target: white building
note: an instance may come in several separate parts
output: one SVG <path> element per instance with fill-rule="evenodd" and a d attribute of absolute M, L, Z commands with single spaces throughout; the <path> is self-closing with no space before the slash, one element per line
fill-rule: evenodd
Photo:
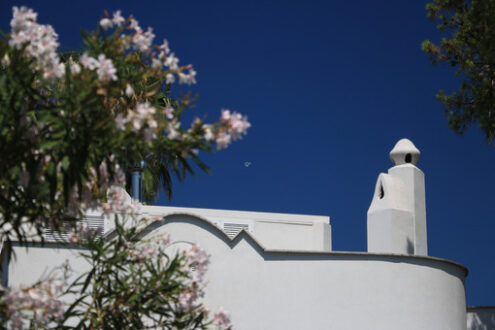
<path fill-rule="evenodd" d="M 379 175 L 371 205 L 368 212 L 368 252 L 332 252 L 330 220 L 326 216 L 317 216 L 152 206 L 143 206 L 143 214 L 163 219 L 150 226 L 147 236 L 166 231 L 172 239 L 172 246 L 182 249 L 197 243 L 211 254 L 211 262 L 207 275 L 208 285 L 206 289 L 205 304 L 214 311 L 222 306 L 229 310 L 236 329 L 467 329 L 491 329 L 495 329 L 495 307 L 466 308 L 465 289 L 466 268 L 455 262 L 428 256 L 427 249 L 424 173 L 416 166 L 420 153 L 409 140 L 404 139 L 399 141 L 391 152 L 394 165 L 387 173 Z M 68 258 L 76 269 L 85 269 L 83 261 L 77 258 L 77 249 L 48 242 L 45 246 L 35 245 L 28 250 L 16 246 L 17 261 L 10 261 L 4 258 L 3 264 L 9 269 L 2 274 L 4 285 L 28 284 L 37 280 L 41 275 Z M 96 215 L 88 215 L 88 221 L 111 231 L 111 227 Z"/>

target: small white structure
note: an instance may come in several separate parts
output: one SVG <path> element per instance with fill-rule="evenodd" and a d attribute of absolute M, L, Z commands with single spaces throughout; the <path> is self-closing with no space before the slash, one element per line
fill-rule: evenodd
<path fill-rule="evenodd" d="M 145 230 L 148 236 L 166 231 L 172 239 L 172 246 L 182 249 L 197 243 L 209 252 L 211 262 L 207 275 L 208 285 L 206 289 L 205 304 L 214 311 L 222 306 L 229 310 L 236 329 L 443 329 L 477 329 L 489 329 L 495 317 L 495 309 L 473 310 L 466 314 L 465 281 L 468 269 L 452 261 L 427 256 L 427 249 L 424 175 L 416 166 L 420 153 L 410 141 L 404 139 L 398 142 L 390 154 L 395 166 L 386 173 L 379 175 L 371 205 L 368 212 L 368 252 L 333 252 L 331 246 L 331 229 L 328 217 L 303 215 L 149 206 L 143 207 L 143 215 L 163 220 L 154 222 Z M 28 250 L 16 246 L 17 261 L 4 260 L 3 283 L 11 285 L 28 284 L 37 280 L 41 274 L 69 257 L 75 269 L 85 270 L 88 266 L 80 259 L 75 246 L 48 243 L 43 246 L 34 245 Z M 97 213 L 88 217 L 88 221 L 99 221 Z M 111 224 L 105 223 L 106 232 L 112 232 Z"/>
<path fill-rule="evenodd" d="M 389 169 L 387 174 L 380 174 L 377 181 L 372 202 L 368 212 L 367 234 L 368 240 L 368 252 L 393 253 L 427 255 L 426 215 L 425 202 L 425 190 L 424 173 L 416 165 L 419 159 L 420 153 L 411 141 L 404 139 L 400 139 L 389 154 L 395 166 Z"/>

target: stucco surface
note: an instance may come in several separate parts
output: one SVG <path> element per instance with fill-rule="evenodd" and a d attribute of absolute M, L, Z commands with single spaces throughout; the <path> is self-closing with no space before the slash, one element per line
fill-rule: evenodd
<path fill-rule="evenodd" d="M 244 230 L 233 240 L 208 221 L 192 215 L 179 214 L 166 216 L 163 221 L 154 222 L 143 235 L 154 235 L 163 232 L 170 234 L 173 243 L 171 251 L 186 249 L 193 244 L 199 244 L 209 252 L 211 262 L 207 275 L 208 284 L 204 302 L 213 311 L 222 306 L 230 312 L 236 329 L 447 329 L 466 329 L 466 313 L 464 281 L 467 271 L 463 266 L 449 261 L 425 256 L 292 250 L 284 249 L 268 249 Z M 31 284 L 68 258 L 73 268 L 80 272 L 86 270 L 88 266 L 78 255 L 79 250 L 51 244 L 44 247 L 34 246 L 27 251 L 20 247 L 16 247 L 17 259 L 9 264 L 9 285 Z"/>
<path fill-rule="evenodd" d="M 236 329 L 466 329 L 466 314 L 464 280 L 467 270 L 458 264 L 434 258 L 402 255 L 268 250 L 244 231 L 232 240 L 206 221 L 187 215 L 167 216 L 165 221 L 153 225 L 151 232 L 168 232 L 173 241 L 187 242 L 203 246 L 211 254 L 211 263 L 207 276 L 209 283 L 206 289 L 205 304 L 214 310 L 222 306 L 231 312 Z"/>
<path fill-rule="evenodd" d="M 71 267 L 74 271 L 72 278 L 76 277 L 89 269 L 89 265 L 86 260 L 80 256 L 81 249 L 74 246 L 69 246 L 53 243 L 46 243 L 43 247 L 41 244 L 35 243 L 30 246 L 27 251 L 25 247 L 19 246 L 14 246 L 15 257 L 12 257 L 9 263 L 8 285 L 14 287 L 22 285 L 27 285 L 35 283 L 41 279 L 45 278 L 56 268 L 60 266 L 68 259 Z"/>
<path fill-rule="evenodd" d="M 330 220 L 328 216 L 323 216 L 292 214 L 259 212 L 206 209 L 198 208 L 165 207 L 159 206 L 144 206 L 142 209 L 143 214 L 151 218 L 168 216 L 172 214 L 188 214 L 202 218 L 221 227 L 221 223 L 227 222 L 236 223 L 244 223 L 248 222 L 252 224 L 249 231 L 264 246 L 271 249 L 289 249 L 308 250 L 331 251 L 332 247 L 331 231 Z"/>

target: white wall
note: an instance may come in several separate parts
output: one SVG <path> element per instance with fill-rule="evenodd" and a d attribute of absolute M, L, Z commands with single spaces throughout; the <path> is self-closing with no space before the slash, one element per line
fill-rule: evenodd
<path fill-rule="evenodd" d="M 229 222 L 250 223 L 250 228 L 249 232 L 260 242 L 266 247 L 273 249 L 289 249 L 308 250 L 331 251 L 332 247 L 330 220 L 328 216 L 321 216 L 277 213 L 239 211 L 191 208 L 150 206 L 144 206 L 142 209 L 143 213 L 151 218 L 156 216 L 163 217 L 172 214 L 188 214 L 200 217 L 218 225 L 220 228 L 222 223 Z"/>
<path fill-rule="evenodd" d="M 466 329 L 466 314 L 464 280 L 467 270 L 458 264 L 430 257 L 359 253 L 344 253 L 296 251 L 271 251 L 262 247 L 245 232 L 232 241 L 209 223 L 189 216 L 169 216 L 166 222 L 154 224 L 155 232 L 168 232 L 173 240 L 201 244 L 211 255 L 211 264 L 207 276 L 209 283 L 206 290 L 205 303 L 212 311 L 222 306 L 231 312 L 236 329 L 434 329 Z"/>
<path fill-rule="evenodd" d="M 67 260 L 75 271 L 73 278 L 85 271 L 89 270 L 89 265 L 79 254 L 82 250 L 75 247 L 69 247 L 54 243 L 46 243 L 42 247 L 38 242 L 28 247 L 28 250 L 24 247 L 14 245 L 15 257 L 11 257 L 9 264 L 8 285 L 14 287 L 21 285 L 25 285 L 32 284 L 47 276 L 56 268 L 60 266 Z"/>
<path fill-rule="evenodd" d="M 244 231 L 232 240 L 216 227 L 206 220 L 188 215 L 170 215 L 162 222 L 152 222 L 149 235 L 164 232 L 170 234 L 172 241 L 181 241 L 201 245 L 211 256 L 211 262 L 207 276 L 209 283 L 206 289 L 205 304 L 213 311 L 222 306 L 230 311 L 236 329 L 313 329 L 466 329 L 466 313 L 464 283 L 467 269 L 455 263 L 430 257 L 401 255 L 312 251 L 293 251 L 268 249 Z M 16 247 L 17 261 L 12 261 L 9 266 L 9 285 L 28 284 L 37 281 L 41 275 L 69 258 L 74 268 L 84 270 L 89 266 L 77 255 L 78 251 L 50 244 L 45 247 L 31 247 L 27 254 L 24 248 Z M 182 243 L 181 248 L 189 246 Z"/>

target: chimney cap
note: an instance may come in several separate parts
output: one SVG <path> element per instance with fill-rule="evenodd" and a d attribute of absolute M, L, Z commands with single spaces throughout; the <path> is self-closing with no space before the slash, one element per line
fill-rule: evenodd
<path fill-rule="evenodd" d="M 390 152 L 390 157 L 395 166 L 409 163 L 415 165 L 416 165 L 419 159 L 421 153 L 409 139 L 403 138 L 396 143 L 394 147 Z"/>

